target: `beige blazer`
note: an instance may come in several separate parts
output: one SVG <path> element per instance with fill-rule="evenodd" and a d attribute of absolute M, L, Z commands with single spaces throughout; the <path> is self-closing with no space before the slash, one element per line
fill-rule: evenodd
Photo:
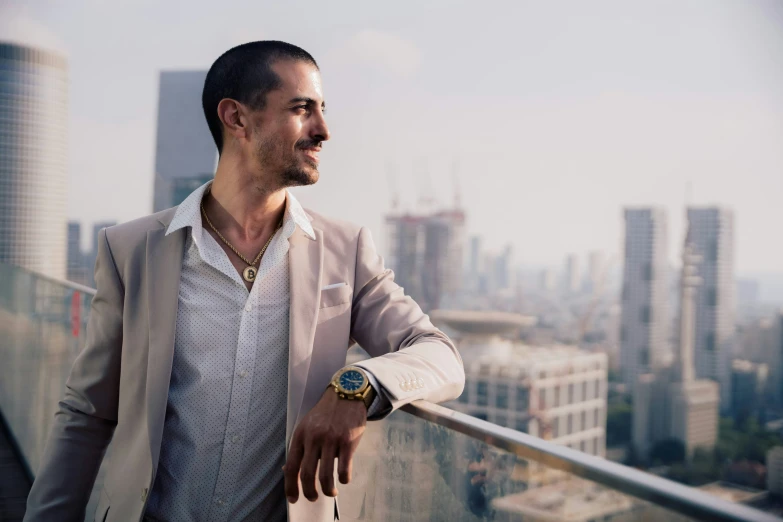
<path fill-rule="evenodd" d="M 94 520 L 113 522 L 138 522 L 142 518 L 158 464 L 173 356 L 179 281 L 188 227 L 166 236 L 175 208 L 100 231 L 95 272 L 97 292 L 92 302 L 85 347 L 76 359 L 29 497 L 25 522 L 83 522 L 86 506 L 108 443 L 115 443 Z M 428 320 L 417 304 L 394 282 L 392 271 L 385 268 L 367 229 L 307 212 L 317 238 L 311 241 L 298 227 L 290 239 L 290 340 L 288 397 L 269 397 L 287 404 L 287 447 L 297 421 L 317 403 L 335 372 L 345 365 L 346 351 L 355 341 L 373 357 L 360 365 L 372 372 L 389 395 L 394 409 L 419 398 L 437 402 L 458 398 L 465 384 L 462 361 L 452 342 Z M 290 522 L 332 521 L 336 512 L 335 500 L 321 494 L 314 504 L 302 498 L 288 509 Z M 321 291 L 324 286 L 345 281 L 345 285 Z"/>

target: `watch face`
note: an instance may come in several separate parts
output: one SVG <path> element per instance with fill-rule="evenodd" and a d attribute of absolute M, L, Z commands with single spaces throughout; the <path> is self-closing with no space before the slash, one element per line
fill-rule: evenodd
<path fill-rule="evenodd" d="M 347 370 L 339 378 L 339 384 L 345 391 L 352 392 L 359 391 L 362 387 L 365 381 L 364 376 L 359 372 L 355 370 Z"/>

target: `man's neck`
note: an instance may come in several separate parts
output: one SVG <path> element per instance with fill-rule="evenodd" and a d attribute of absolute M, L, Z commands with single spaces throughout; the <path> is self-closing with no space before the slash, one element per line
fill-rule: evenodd
<path fill-rule="evenodd" d="M 266 189 L 250 177 L 227 172 L 219 167 L 214 180 L 204 201 L 204 207 L 210 219 L 217 229 L 248 242 L 252 242 L 273 232 L 282 220 L 286 203 L 286 189 Z"/>

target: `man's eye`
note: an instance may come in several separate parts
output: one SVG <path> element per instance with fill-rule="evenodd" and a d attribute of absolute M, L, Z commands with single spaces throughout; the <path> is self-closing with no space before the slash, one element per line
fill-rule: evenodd
<path fill-rule="evenodd" d="M 297 110 L 302 109 L 307 110 L 307 105 L 302 105 L 300 106 L 296 106 L 295 109 Z"/>

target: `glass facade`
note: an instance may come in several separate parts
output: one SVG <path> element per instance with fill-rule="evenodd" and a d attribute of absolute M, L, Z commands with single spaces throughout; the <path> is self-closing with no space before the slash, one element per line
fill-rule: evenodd
<path fill-rule="evenodd" d="M 0 261 L 18 266 L 60 279 L 65 278 L 67 265 L 67 222 L 66 217 L 67 179 L 68 71 L 66 59 L 56 54 L 18 45 L 0 42 Z"/>

